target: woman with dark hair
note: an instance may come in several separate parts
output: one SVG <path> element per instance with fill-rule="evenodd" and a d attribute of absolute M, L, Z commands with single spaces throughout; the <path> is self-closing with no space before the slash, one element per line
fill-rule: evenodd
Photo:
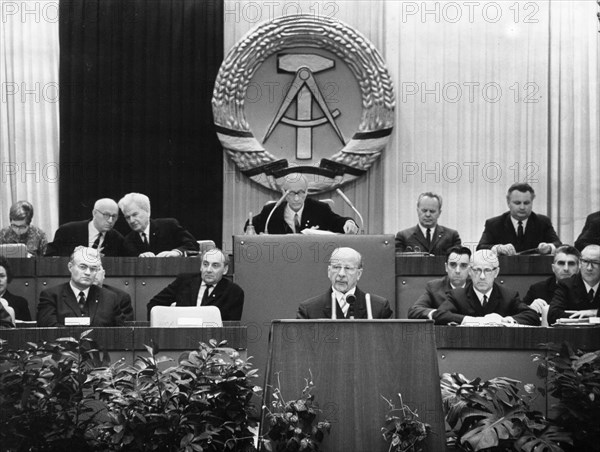
<path fill-rule="evenodd" d="M 31 224 L 34 212 L 33 206 L 28 201 L 18 201 L 11 206 L 9 213 L 10 225 L 0 230 L 0 244 L 13 244 L 22 243 L 27 246 L 28 253 L 33 256 L 43 256 L 45 252 L 47 244 L 47 240 L 45 232 Z"/>
<path fill-rule="evenodd" d="M 12 274 L 10 266 L 6 258 L 0 256 L 0 299 L 5 299 L 8 305 L 14 309 L 15 318 L 18 320 L 25 321 L 32 321 L 29 309 L 27 300 L 24 298 L 10 293 L 7 288 L 9 283 L 12 281 Z"/>

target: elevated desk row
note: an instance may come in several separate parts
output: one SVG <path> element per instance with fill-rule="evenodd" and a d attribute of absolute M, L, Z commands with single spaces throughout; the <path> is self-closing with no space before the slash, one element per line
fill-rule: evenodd
<path fill-rule="evenodd" d="M 200 258 L 177 258 L 155 259 L 127 258 L 103 258 L 103 264 L 107 273 L 106 282 L 130 294 L 134 302 L 136 320 L 146 320 L 146 303 L 180 273 L 199 272 Z M 444 276 L 444 256 L 422 257 L 395 255 L 395 318 L 406 318 L 408 309 L 423 292 L 427 281 Z M 29 301 L 31 314 L 35 316 L 39 293 L 46 288 L 66 282 L 69 276 L 67 268 L 68 258 L 34 258 L 30 259 L 8 259 L 15 277 L 9 288 L 13 293 L 23 296 Z M 551 275 L 552 256 L 516 256 L 518 257 L 500 257 L 500 274 L 497 282 L 515 287 L 523 297 L 531 284 Z M 365 278 L 368 278 L 369 266 L 365 271 Z M 235 263 L 235 258 L 230 269 L 231 274 Z"/>

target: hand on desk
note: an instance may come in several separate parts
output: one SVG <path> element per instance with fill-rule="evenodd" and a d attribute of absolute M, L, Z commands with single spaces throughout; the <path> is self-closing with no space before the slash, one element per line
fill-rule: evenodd
<path fill-rule="evenodd" d="M 352 220 L 347 220 L 344 225 L 343 229 L 345 234 L 357 234 L 359 230 L 357 224 Z"/>
<path fill-rule="evenodd" d="M 547 307 L 549 306 L 547 302 L 540 298 L 536 298 L 529 306 L 530 308 L 534 310 L 539 314 L 541 315 L 543 310 Z"/>
<path fill-rule="evenodd" d="M 592 317 L 596 317 L 598 314 L 598 310 L 596 309 L 590 309 L 586 310 L 577 310 L 579 311 L 571 310 L 566 310 L 565 312 L 566 314 L 570 314 L 569 318 L 572 319 L 579 319 Z"/>
<path fill-rule="evenodd" d="M 510 243 L 508 244 L 496 245 L 492 247 L 492 251 L 495 251 L 498 255 L 502 255 L 513 256 L 517 254 L 515 247 L 511 244 Z"/>

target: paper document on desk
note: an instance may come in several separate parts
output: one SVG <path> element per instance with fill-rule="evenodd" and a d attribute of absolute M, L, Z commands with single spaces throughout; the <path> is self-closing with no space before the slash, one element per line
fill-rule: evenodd
<path fill-rule="evenodd" d="M 309 235 L 333 235 L 337 233 L 335 233 L 331 231 L 317 229 L 315 228 L 306 228 L 301 231 L 302 234 Z"/>

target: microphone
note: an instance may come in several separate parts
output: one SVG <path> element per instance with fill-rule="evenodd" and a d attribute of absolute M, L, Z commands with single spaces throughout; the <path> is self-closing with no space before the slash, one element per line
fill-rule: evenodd
<path fill-rule="evenodd" d="M 282 196 L 276 203 L 274 207 L 269 214 L 269 215 L 265 223 L 265 228 L 264 230 L 265 234 L 268 234 L 268 226 L 271 218 L 274 212 L 282 203 L 285 199 L 289 193 L 289 190 L 286 190 Z"/>
<path fill-rule="evenodd" d="M 354 319 L 354 305 L 356 301 L 356 297 L 351 294 L 346 297 L 346 302 L 347 302 L 349 306 L 348 313 L 348 318 L 350 319 Z"/>
<path fill-rule="evenodd" d="M 364 231 L 364 221 L 362 216 L 358 210 L 355 207 L 348 197 L 343 193 L 341 189 L 337 188 L 336 191 L 340 196 L 352 209 L 357 215 L 359 217 L 361 224 L 361 232 Z"/>

